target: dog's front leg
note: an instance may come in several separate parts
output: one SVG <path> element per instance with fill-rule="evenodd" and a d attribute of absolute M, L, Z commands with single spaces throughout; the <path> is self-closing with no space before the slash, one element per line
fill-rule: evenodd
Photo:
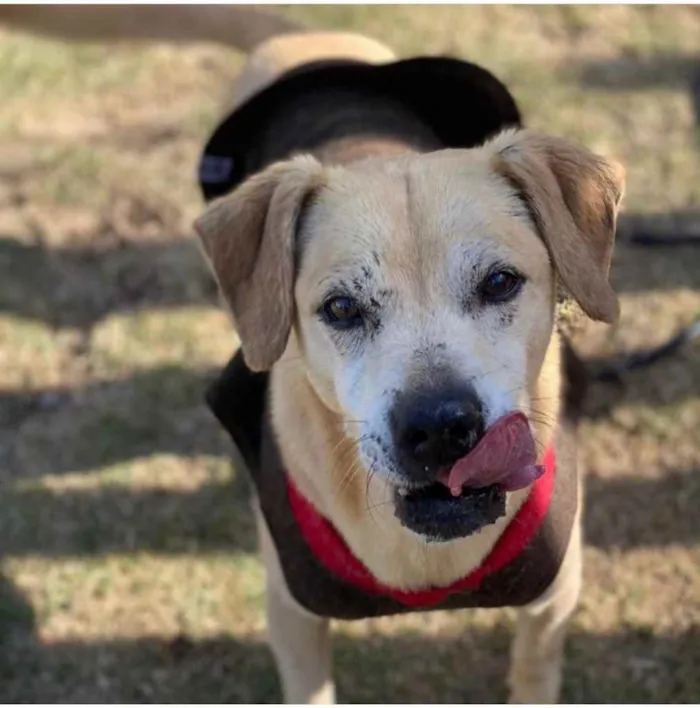
<path fill-rule="evenodd" d="M 274 586 L 268 585 L 267 600 L 267 611 L 268 629 L 271 649 L 275 658 L 282 683 L 285 703 L 298 704 L 331 704 L 335 699 L 332 677 L 332 654 L 329 621 L 323 618 L 315 617 L 296 608 Z"/>
<path fill-rule="evenodd" d="M 261 557 L 266 570 L 267 580 L 266 606 L 269 642 L 281 678 L 285 702 L 297 704 L 330 704 L 335 702 L 335 692 L 332 676 L 332 653 L 329 621 L 311 614 L 303 609 L 294 601 L 287 588 L 274 544 L 257 502 L 254 499 L 253 506 L 257 524 Z"/>
<path fill-rule="evenodd" d="M 577 605 L 581 583 L 582 559 L 580 513 L 575 520 L 568 549 L 557 577 L 545 594 L 534 603 L 519 610 L 511 655 L 511 664 L 509 677 L 510 691 L 509 703 L 554 703 L 558 701 L 560 692 L 564 644 L 569 619 Z"/>

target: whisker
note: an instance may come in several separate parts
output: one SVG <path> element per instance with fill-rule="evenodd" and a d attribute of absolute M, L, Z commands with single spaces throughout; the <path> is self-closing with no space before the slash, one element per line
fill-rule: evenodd
<path fill-rule="evenodd" d="M 369 492 L 371 481 L 373 477 L 375 468 L 375 463 L 373 463 L 370 468 L 367 475 L 365 492 L 366 510 L 373 522 L 378 525 L 377 521 L 372 513 L 369 503 Z"/>
<path fill-rule="evenodd" d="M 553 430 L 557 428 L 559 424 L 556 418 L 542 418 L 535 416 L 531 415 L 530 419 L 536 423 L 542 425 L 551 430 Z"/>
<path fill-rule="evenodd" d="M 337 469 L 344 461 L 348 455 L 354 453 L 357 449 L 354 440 L 349 439 L 345 439 L 341 442 L 346 442 L 348 446 L 347 448 L 339 453 L 335 461 L 334 468 L 333 470 L 334 474 Z M 362 442 L 363 438 L 361 438 L 357 441 L 357 445 Z M 336 450 L 337 450 L 341 443 L 336 446 Z"/>
<path fill-rule="evenodd" d="M 341 495 L 350 484 L 354 478 L 361 468 L 359 461 L 355 461 L 348 469 L 344 475 L 335 493 L 336 497 Z"/>
<path fill-rule="evenodd" d="M 384 500 L 386 501 L 378 502 L 372 505 L 368 505 L 366 508 L 368 512 L 370 512 L 375 509 L 385 506 L 387 506 L 393 502 L 390 500 Z"/>

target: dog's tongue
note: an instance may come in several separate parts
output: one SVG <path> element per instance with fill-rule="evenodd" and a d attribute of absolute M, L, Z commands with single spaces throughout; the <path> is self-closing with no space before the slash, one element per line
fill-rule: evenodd
<path fill-rule="evenodd" d="M 453 496 L 459 496 L 465 485 L 474 488 L 483 487 L 498 483 L 504 491 L 513 491 L 527 487 L 544 473 L 544 468 L 536 463 L 537 458 L 535 444 L 527 419 L 523 413 L 512 413 L 501 419 L 491 427 L 470 454 L 460 460 L 450 470 L 440 474 L 439 481 L 450 489 Z"/>

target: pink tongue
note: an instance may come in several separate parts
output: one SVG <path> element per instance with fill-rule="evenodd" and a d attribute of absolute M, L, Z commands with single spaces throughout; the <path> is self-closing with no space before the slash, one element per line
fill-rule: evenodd
<path fill-rule="evenodd" d="M 526 416 L 521 413 L 512 413 L 502 418 L 492 426 L 471 453 L 457 462 L 449 472 L 440 473 L 439 481 L 450 489 L 453 496 L 459 496 L 465 485 L 475 488 L 483 487 L 498 483 L 504 491 L 513 491 L 527 487 L 544 473 L 544 468 L 536 463 L 537 459 L 535 445 Z"/>

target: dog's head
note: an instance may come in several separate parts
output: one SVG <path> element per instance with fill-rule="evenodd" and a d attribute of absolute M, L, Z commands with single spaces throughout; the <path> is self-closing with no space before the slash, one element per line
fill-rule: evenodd
<path fill-rule="evenodd" d="M 420 534 L 443 540 L 467 534 L 495 519 L 474 510 L 500 504 L 492 489 L 519 489 L 537 477 L 536 454 L 521 421 L 533 412 L 533 394 L 552 336 L 557 285 L 560 281 L 590 317 L 609 322 L 618 316 L 618 301 L 608 282 L 617 211 L 623 189 L 622 169 L 565 140 L 526 131 L 505 133 L 480 148 L 368 161 L 345 167 L 326 167 L 307 156 L 271 166 L 213 204 L 195 225 L 235 321 L 247 364 L 254 370 L 270 369 L 284 353 L 291 335 L 311 386 L 322 403 L 342 419 L 347 436 L 355 440 L 364 469 L 382 477 L 395 488 L 396 513 L 404 524 Z"/>

